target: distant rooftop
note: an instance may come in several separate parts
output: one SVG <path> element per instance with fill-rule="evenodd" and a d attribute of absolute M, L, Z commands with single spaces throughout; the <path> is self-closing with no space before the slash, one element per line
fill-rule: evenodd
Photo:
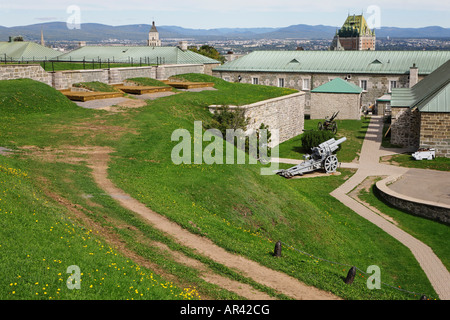
<path fill-rule="evenodd" d="M 418 67 L 419 75 L 428 75 L 448 60 L 450 59 L 450 51 L 254 51 L 254 52 L 213 69 L 213 71 L 260 72 L 284 72 L 307 73 L 330 73 L 349 74 L 353 73 L 374 74 L 407 74 L 414 63 Z"/>
<path fill-rule="evenodd" d="M 106 62 L 106 61 L 115 62 L 128 63 L 132 61 L 135 63 L 139 63 L 140 59 L 144 64 L 144 61 L 149 61 L 146 63 L 156 63 L 157 59 L 166 64 L 218 64 L 221 62 L 188 50 L 184 51 L 177 47 L 160 47 L 138 46 L 84 46 L 62 55 L 58 57 L 58 60 L 63 61 L 75 61 L 80 62 L 84 60 L 87 61 L 96 61 L 100 60 Z"/>
<path fill-rule="evenodd" d="M 0 60 L 2 60 L 6 57 L 7 60 L 20 61 L 32 61 L 34 60 L 39 61 L 51 59 L 55 58 L 61 54 L 61 52 L 52 49 L 33 42 L 19 41 L 11 41 L 9 42 L 0 42 Z"/>

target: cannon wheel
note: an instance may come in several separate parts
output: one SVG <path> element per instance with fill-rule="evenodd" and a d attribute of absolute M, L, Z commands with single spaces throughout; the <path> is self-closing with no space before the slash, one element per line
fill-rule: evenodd
<path fill-rule="evenodd" d="M 331 130 L 333 133 L 334 134 L 338 133 L 337 132 L 337 123 L 335 122 L 333 122 L 331 126 Z"/>
<path fill-rule="evenodd" d="M 335 172 L 338 166 L 338 160 L 336 156 L 337 155 L 330 155 L 325 159 L 324 166 L 326 173 L 330 173 Z"/>
<path fill-rule="evenodd" d="M 319 131 L 324 129 L 322 122 L 319 122 L 318 125 L 318 129 Z"/>

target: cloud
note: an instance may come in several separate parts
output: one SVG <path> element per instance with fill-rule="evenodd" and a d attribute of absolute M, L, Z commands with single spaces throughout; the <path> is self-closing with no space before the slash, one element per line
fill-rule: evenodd
<path fill-rule="evenodd" d="M 36 19 L 34 20 L 43 21 L 54 21 L 59 19 L 56 17 L 37 17 L 33 19 Z"/>

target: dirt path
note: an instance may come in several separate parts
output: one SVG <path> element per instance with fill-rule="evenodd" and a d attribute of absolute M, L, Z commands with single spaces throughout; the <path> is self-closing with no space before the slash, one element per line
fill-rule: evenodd
<path fill-rule="evenodd" d="M 90 156 L 89 165 L 92 169 L 95 182 L 108 194 L 112 196 L 125 208 L 134 212 L 148 221 L 153 227 L 162 231 L 171 236 L 180 243 L 195 250 L 196 252 L 230 268 L 237 271 L 241 274 L 261 284 L 274 289 L 278 292 L 297 300 L 339 300 L 339 298 L 327 292 L 322 291 L 314 287 L 308 286 L 294 278 L 282 273 L 263 266 L 242 256 L 231 254 L 208 239 L 191 233 L 177 224 L 151 210 L 143 204 L 128 195 L 123 191 L 115 186 L 109 178 L 107 174 L 110 150 L 106 148 L 98 148 Z M 258 299 L 268 299 L 268 295 L 255 294 L 255 290 L 240 283 L 234 283 L 228 279 L 226 284 L 215 275 L 210 274 L 205 276 L 205 279 L 219 283 L 229 290 L 234 291 L 239 287 L 241 296 L 252 297 Z"/>

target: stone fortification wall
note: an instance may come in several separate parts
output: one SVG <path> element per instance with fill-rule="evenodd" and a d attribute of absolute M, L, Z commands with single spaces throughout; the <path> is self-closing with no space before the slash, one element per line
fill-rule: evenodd
<path fill-rule="evenodd" d="M 38 64 L 19 64 L 15 65 L 7 64 L 5 65 L 0 65 L 0 80 L 8 80 L 13 79 L 28 78 L 45 83 L 52 86 L 52 78 L 51 74 L 47 72 Z"/>
<path fill-rule="evenodd" d="M 445 157 L 450 158 L 450 113 L 434 113 L 422 112 L 420 115 L 421 119 L 420 134 L 420 148 L 435 148 L 436 156 L 441 157 Z"/>
<path fill-rule="evenodd" d="M 326 93 L 312 92 L 311 96 L 310 119 L 324 119 L 327 117 L 331 117 L 335 112 L 340 111 L 335 119 L 346 119 L 359 120 L 361 117 L 361 94 L 330 93 Z"/>
<path fill-rule="evenodd" d="M 247 105 L 239 107 L 245 110 L 245 116 L 249 118 L 248 132 L 259 129 L 262 123 L 263 124 L 269 127 L 269 131 L 276 129 L 279 129 L 279 143 L 283 142 L 303 133 L 304 125 L 304 108 L 305 96 L 304 92 L 300 92 Z M 211 105 L 209 108 L 211 112 L 215 112 L 221 106 L 215 105 Z M 272 141 L 271 147 L 277 144 L 273 141 Z M 230 106 L 230 108 L 238 108 L 235 106 Z"/>
<path fill-rule="evenodd" d="M 167 65 L 140 67 L 132 67 L 103 69 L 71 70 L 51 72 L 47 72 L 39 65 L 19 64 L 17 65 L 0 65 L 0 80 L 7 80 L 12 79 L 27 78 L 46 83 L 58 90 L 69 89 L 74 83 L 98 81 L 109 84 L 114 84 L 121 83 L 128 78 L 141 77 L 146 77 L 161 80 L 165 80 L 174 75 L 189 73 L 204 73 L 206 68 L 201 64 Z"/>
<path fill-rule="evenodd" d="M 418 148 L 420 143 L 420 122 L 421 114 L 417 110 L 413 111 L 409 108 L 405 108 L 391 107 L 391 144 L 392 144 L 404 147 Z"/>

